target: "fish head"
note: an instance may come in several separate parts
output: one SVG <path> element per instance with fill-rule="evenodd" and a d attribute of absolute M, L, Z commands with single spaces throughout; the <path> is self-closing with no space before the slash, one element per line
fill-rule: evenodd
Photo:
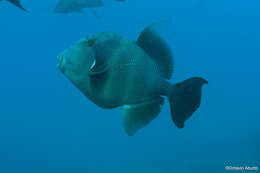
<path fill-rule="evenodd" d="M 116 65 L 115 57 L 119 57 L 114 55 L 114 50 L 120 46 L 120 42 L 119 37 L 112 33 L 97 33 L 92 35 L 91 35 L 84 38 L 67 49 L 61 53 L 58 57 L 58 63 L 57 67 L 64 75 L 70 81 L 86 96 L 96 104 L 102 107 L 110 107 L 115 105 L 110 102 L 111 98 L 107 91 L 108 86 L 112 85 L 112 83 L 108 83 L 108 79 Z"/>
<path fill-rule="evenodd" d="M 109 33 L 99 33 L 90 35 L 82 39 L 78 42 L 74 44 L 69 48 L 62 52 L 58 57 L 58 63 L 57 68 L 73 83 L 77 85 L 81 85 L 85 82 L 89 82 L 89 78 L 93 78 L 97 79 L 109 69 L 109 65 L 111 61 L 111 54 L 113 53 L 113 49 L 117 46 L 119 46 L 119 41 L 112 40 L 113 35 Z"/>
<path fill-rule="evenodd" d="M 81 81 L 87 81 L 89 70 L 93 66 L 95 65 L 95 52 L 94 52 L 92 47 L 94 43 L 94 40 L 91 40 L 83 39 L 73 45 L 69 48 L 64 51 L 59 55 L 58 56 L 58 64 L 57 66 L 60 71 L 73 83 L 78 86 L 83 82 Z"/>

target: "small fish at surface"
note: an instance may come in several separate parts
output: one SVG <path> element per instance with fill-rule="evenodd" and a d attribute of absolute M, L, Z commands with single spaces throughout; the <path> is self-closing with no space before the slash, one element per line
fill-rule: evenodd
<path fill-rule="evenodd" d="M 104 6 L 102 0 L 60 0 L 57 4 L 54 10 L 55 13 L 71 13 L 75 12 L 82 13 L 83 11 L 83 9 L 87 8 L 96 7 L 100 7 Z"/>
<path fill-rule="evenodd" d="M 127 134 L 131 136 L 155 119 L 160 112 L 164 101 L 164 97 L 168 98 L 170 104 L 172 120 L 178 128 L 183 128 L 186 120 L 191 117 L 200 105 L 201 101 L 201 92 L 203 84 L 208 84 L 206 80 L 200 77 L 194 77 L 172 85 L 169 80 L 173 74 L 174 63 L 172 54 L 167 44 L 155 30 L 156 27 L 159 28 L 169 21 L 164 21 L 151 24 L 143 30 L 136 42 L 131 41 L 111 32 L 102 32 L 87 36 L 67 49 L 58 56 L 58 68 L 82 93 L 94 103 L 100 107 L 109 109 L 123 106 L 123 125 Z"/>
<path fill-rule="evenodd" d="M 28 12 L 21 4 L 19 0 L 5 0 L 7 1 L 13 4 L 22 10 L 23 10 Z M 4 0 L 0 0 L 0 1 L 4 1 Z"/>

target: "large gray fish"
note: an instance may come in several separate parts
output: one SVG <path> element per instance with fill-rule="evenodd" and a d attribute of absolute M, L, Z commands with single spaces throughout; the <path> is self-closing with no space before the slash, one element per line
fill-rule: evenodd
<path fill-rule="evenodd" d="M 60 0 L 57 4 L 54 10 L 55 13 L 66 13 L 79 12 L 79 13 L 83 12 L 83 9 L 86 8 L 96 7 L 100 7 L 104 6 L 102 0 Z"/>
<path fill-rule="evenodd" d="M 159 22 L 148 26 L 142 32 L 136 42 L 125 39 L 115 33 L 107 32 L 97 33 L 86 37 L 73 45 L 58 56 L 58 68 L 84 95 L 97 105 L 103 108 L 114 108 L 123 106 L 123 125 L 125 130 L 128 135 L 133 135 L 139 130 L 155 119 L 160 112 L 164 101 L 164 96 L 167 97 L 170 103 L 172 119 L 178 128 L 183 128 L 185 122 L 196 110 L 200 106 L 202 85 L 208 83 L 205 79 L 198 77 L 194 77 L 172 85 L 169 81 L 173 73 L 174 62 L 171 52 L 165 41 L 160 37 L 155 28 L 163 23 Z"/>
<path fill-rule="evenodd" d="M 5 0 L 9 2 L 10 2 L 19 8 L 25 11 L 27 11 L 21 4 L 19 0 Z M 2 0 L 0 0 L 0 1 L 4 1 Z"/>

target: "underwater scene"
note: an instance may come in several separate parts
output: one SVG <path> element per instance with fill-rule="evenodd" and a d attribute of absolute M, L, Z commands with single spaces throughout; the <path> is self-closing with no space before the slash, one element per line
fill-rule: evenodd
<path fill-rule="evenodd" d="M 260 172 L 260 16 L 260 0 L 254 0 L 123 0 L 0 0 L 0 173 L 156 173 L 193 173 Z"/>

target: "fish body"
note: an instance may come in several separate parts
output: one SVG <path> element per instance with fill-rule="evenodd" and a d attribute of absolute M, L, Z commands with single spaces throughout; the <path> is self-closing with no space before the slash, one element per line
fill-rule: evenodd
<path fill-rule="evenodd" d="M 96 7 L 100 7 L 104 6 L 102 0 L 60 0 L 57 4 L 54 10 L 55 13 L 71 13 L 76 12 L 80 13 L 84 11 L 82 10 L 86 8 Z"/>
<path fill-rule="evenodd" d="M 135 43 L 112 33 L 106 32 L 108 33 L 98 33 L 82 40 L 78 44 L 88 45 L 88 40 L 95 40 L 94 44 L 91 48 L 95 57 L 95 60 L 90 58 L 86 70 L 87 75 L 82 75 L 82 80 L 73 80 L 77 86 L 81 87 L 80 82 L 82 81 L 87 81 L 87 86 L 83 85 L 80 89 L 87 97 L 100 107 L 107 108 L 112 108 L 124 105 L 139 103 L 153 96 L 155 91 L 153 87 L 160 78 L 156 69 L 156 65 L 148 55 Z M 64 52 L 64 56 L 62 55 L 59 57 L 66 59 L 67 52 Z M 75 77 L 81 76 L 78 73 Z"/>
<path fill-rule="evenodd" d="M 132 135 L 155 119 L 160 112 L 164 101 L 164 97 L 168 98 L 170 103 L 172 118 L 177 127 L 184 128 L 184 123 L 196 110 L 199 107 L 201 98 L 201 89 L 203 84 L 208 83 L 205 79 L 198 77 L 191 78 L 179 83 L 172 84 L 168 81 L 172 77 L 174 64 L 172 54 L 166 43 L 153 29 L 162 23 L 155 23 L 145 28 L 136 42 L 124 38 L 114 33 L 108 32 L 97 33 L 86 37 L 73 45 L 58 56 L 58 68 L 82 93 L 94 103 L 100 107 L 105 108 L 114 108 L 123 106 L 123 125 L 127 134 Z"/>

